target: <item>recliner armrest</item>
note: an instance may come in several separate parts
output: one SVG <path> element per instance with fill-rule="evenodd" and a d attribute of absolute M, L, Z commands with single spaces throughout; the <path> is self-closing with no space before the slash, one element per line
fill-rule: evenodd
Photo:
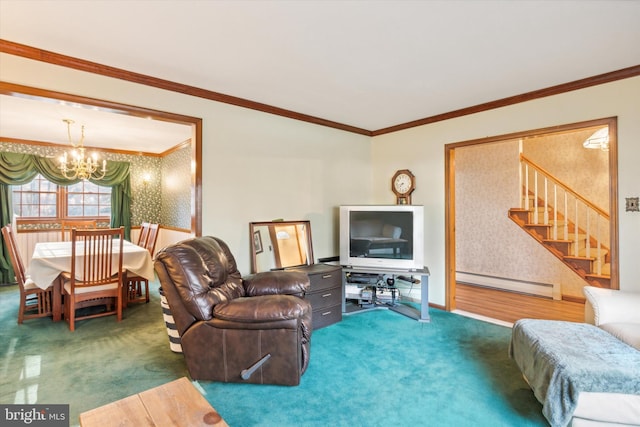
<path fill-rule="evenodd" d="M 282 294 L 303 297 L 310 286 L 310 282 L 307 274 L 301 272 L 283 271 L 272 271 L 270 272 L 264 272 L 244 277 L 243 282 L 247 296 L 273 295 Z"/>
<path fill-rule="evenodd" d="M 312 312 L 309 301 L 290 295 L 267 295 L 263 296 L 238 298 L 215 306 L 213 312 L 213 319 L 207 322 L 214 327 L 221 327 L 227 329 L 254 329 L 258 324 L 260 329 L 283 328 L 287 321 L 293 321 L 290 327 L 294 329 L 298 327 L 296 322 Z"/>
<path fill-rule="evenodd" d="M 599 288 L 590 286 L 584 286 L 583 292 L 587 300 L 587 306 L 585 309 L 585 321 L 598 326 L 609 323 L 619 322 L 626 323 L 640 323 L 640 292 L 631 292 Z"/>

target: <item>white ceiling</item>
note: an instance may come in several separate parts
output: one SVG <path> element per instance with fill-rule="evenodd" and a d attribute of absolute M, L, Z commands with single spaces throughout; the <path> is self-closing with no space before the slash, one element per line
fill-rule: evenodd
<path fill-rule="evenodd" d="M 123 114 L 108 113 L 95 108 L 62 102 L 47 102 L 37 99 L 0 95 L 0 136 L 25 140 L 65 144 L 69 144 L 69 135 L 66 124 L 62 119 L 69 119 L 74 121 L 70 129 L 72 142 L 77 144 L 81 137 L 81 126 L 85 126 L 84 133 L 84 145 L 88 147 L 110 148 L 116 150 L 151 153 L 161 153 L 190 139 L 192 134 L 192 127 L 164 121 L 146 119 Z"/>
<path fill-rule="evenodd" d="M 529 0 L 461 0 L 441 1 L 333 0 L 276 1 L 172 0 L 86 1 L 64 0 L 0 0 L 0 38 L 7 40 L 106 65 L 241 98 L 372 131 L 617 70 L 640 64 L 640 1 L 628 0 Z M 134 132 L 122 130 L 144 120 L 120 117 L 118 125 L 101 126 L 98 118 L 87 118 L 87 146 L 103 144 L 100 134 L 112 127 L 120 135 Z M 11 123 L 18 118 L 3 111 L 20 109 L 1 97 L 0 136 L 19 130 Z M 51 135 L 53 123 L 66 139 L 66 130 L 59 112 L 41 112 L 53 121 L 42 127 Z M 30 126 L 40 120 L 30 117 Z"/>

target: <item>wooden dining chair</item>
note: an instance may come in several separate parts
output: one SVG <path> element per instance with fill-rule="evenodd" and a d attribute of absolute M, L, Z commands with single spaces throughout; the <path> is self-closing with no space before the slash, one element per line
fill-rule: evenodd
<path fill-rule="evenodd" d="M 149 227 L 150 223 L 148 222 L 142 222 L 141 224 L 140 231 L 138 237 L 137 243 L 136 243 L 138 246 L 145 247 L 147 239 L 148 239 L 149 231 Z"/>
<path fill-rule="evenodd" d="M 149 224 L 149 230 L 148 237 L 146 243 L 144 247 L 149 251 L 152 257 L 154 256 L 155 248 L 157 240 L 159 233 L 159 224 L 155 223 L 153 224 Z"/>
<path fill-rule="evenodd" d="M 75 322 L 79 320 L 116 314 L 118 322 L 122 320 L 122 288 L 125 275 L 123 271 L 123 253 L 124 227 L 116 228 L 90 230 L 72 229 L 71 233 L 72 251 L 71 271 L 63 274 L 63 294 L 65 298 L 65 317 L 68 322 L 71 331 L 75 331 Z M 91 307 L 101 305 L 106 305 L 105 311 L 96 311 L 76 312 L 79 308 Z"/>
<path fill-rule="evenodd" d="M 136 275 L 128 275 L 127 278 L 126 294 L 127 303 L 143 302 L 148 303 L 150 298 L 149 293 L 149 282 L 146 278 Z M 147 224 L 148 232 L 147 238 L 144 245 L 137 244 L 148 250 L 151 256 L 153 257 L 159 232 L 159 224 L 155 223 L 153 224 Z"/>
<path fill-rule="evenodd" d="M 61 220 L 61 240 L 66 241 L 70 240 L 71 236 L 70 232 L 72 228 L 81 229 L 97 229 L 97 220 Z"/>
<path fill-rule="evenodd" d="M 2 235 L 8 249 L 10 259 L 20 291 L 20 304 L 18 314 L 18 324 L 22 324 L 25 319 L 44 317 L 52 315 L 53 286 L 49 285 L 46 289 L 41 289 L 27 276 L 21 256 L 19 252 L 14 232 L 11 225 L 2 226 Z"/>

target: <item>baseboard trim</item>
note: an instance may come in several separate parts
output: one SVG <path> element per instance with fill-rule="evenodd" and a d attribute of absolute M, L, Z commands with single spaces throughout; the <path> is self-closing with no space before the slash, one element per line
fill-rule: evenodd
<path fill-rule="evenodd" d="M 555 284 L 528 281 L 499 277 L 487 275 L 457 271 L 456 274 L 456 282 L 464 284 L 480 286 L 514 292 L 550 298 L 557 300 L 562 298 L 560 286 Z"/>
<path fill-rule="evenodd" d="M 578 303 L 585 304 L 586 302 L 586 298 L 582 297 L 567 295 L 563 295 L 562 298 L 563 301 Z"/>

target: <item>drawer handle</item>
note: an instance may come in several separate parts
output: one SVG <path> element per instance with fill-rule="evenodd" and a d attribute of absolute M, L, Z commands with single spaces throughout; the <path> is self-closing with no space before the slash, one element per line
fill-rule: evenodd
<path fill-rule="evenodd" d="M 332 313 L 332 311 L 327 311 L 329 312 L 325 312 L 320 315 L 324 316 L 328 315 Z"/>
<path fill-rule="evenodd" d="M 327 274 L 322 276 L 323 279 L 327 279 L 332 277 L 332 274 Z"/>
<path fill-rule="evenodd" d="M 328 294 L 323 294 L 322 297 L 324 298 L 329 297 L 333 294 L 331 293 L 326 293 Z"/>

